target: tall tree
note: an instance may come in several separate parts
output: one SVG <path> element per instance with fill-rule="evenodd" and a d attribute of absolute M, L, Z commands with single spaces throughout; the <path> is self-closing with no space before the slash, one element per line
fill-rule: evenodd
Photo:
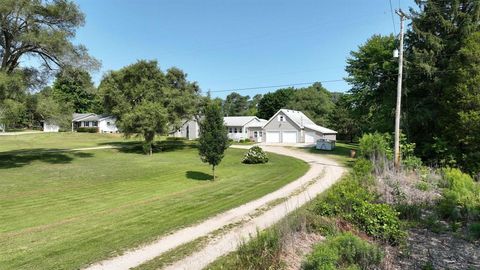
<path fill-rule="evenodd" d="M 217 104 L 211 103 L 205 108 L 203 121 L 200 122 L 199 153 L 202 161 L 211 165 L 212 167 L 213 181 L 216 177 L 215 172 L 215 167 L 219 165 L 224 156 L 224 152 L 228 147 L 228 142 L 227 129 L 224 124 L 221 108 Z"/>
<path fill-rule="evenodd" d="M 337 93 L 335 105 L 333 109 L 329 114 L 330 127 L 338 132 L 338 138 L 344 139 L 353 142 L 354 138 L 359 135 L 359 124 L 357 118 L 354 114 L 354 111 L 351 105 L 351 94 L 339 94 Z"/>
<path fill-rule="evenodd" d="M 13 73 L 19 66 L 21 59 L 26 56 L 38 58 L 42 63 L 44 68 L 51 69 L 69 65 L 87 67 L 98 66 L 98 62 L 89 56 L 85 47 L 81 45 L 74 45 L 71 41 L 75 36 L 77 28 L 83 25 L 85 20 L 85 16 L 73 1 L 65 0 L 54 0 L 50 1 L 36 0 L 2 0 L 0 7 L 0 71 L 8 73 Z"/>
<path fill-rule="evenodd" d="M 97 93 L 97 90 L 93 84 L 91 77 L 89 73 L 80 69 L 66 68 L 56 75 L 56 79 L 53 84 L 52 91 L 52 97 L 61 103 L 67 103 L 72 104 L 75 112 L 80 113 L 92 112 L 97 113 L 100 106 L 100 100 Z"/>
<path fill-rule="evenodd" d="M 153 141 L 156 134 L 166 134 L 174 128 L 179 119 L 189 118 L 193 116 L 188 114 L 194 111 L 197 106 L 198 90 L 196 84 L 186 81 L 186 75 L 178 70 L 170 71 L 165 75 L 160 69 L 156 61 L 141 61 L 113 72 L 104 77 L 99 87 L 106 111 L 117 117 L 117 123 L 121 131 L 127 136 L 141 134 L 144 139 L 144 149 L 146 153 L 152 154 Z M 188 96 L 192 98 L 179 97 L 183 95 Z"/>
<path fill-rule="evenodd" d="M 246 115 L 248 108 L 248 104 L 249 96 L 243 96 L 238 93 L 234 92 L 233 92 L 228 95 L 227 95 L 225 100 L 223 104 L 223 112 L 225 116 L 242 116 Z"/>
<path fill-rule="evenodd" d="M 348 74 L 346 81 L 353 87 L 349 90 L 350 95 L 351 108 L 356 111 L 351 115 L 355 117 L 357 122 L 363 132 L 392 132 L 394 127 L 395 97 L 397 66 L 397 62 L 392 56 L 392 52 L 395 48 L 395 40 L 392 35 L 386 36 L 374 35 L 359 47 L 357 51 L 352 51 L 347 61 L 346 70 Z"/>
<path fill-rule="evenodd" d="M 304 112 L 304 113 L 316 123 L 321 125 L 328 126 L 329 122 L 328 116 L 334 106 L 330 93 L 319 83 L 315 83 L 311 86 L 306 88 L 297 89 L 293 94 L 291 98 L 287 104 L 287 108 Z"/>
<path fill-rule="evenodd" d="M 67 130 L 71 128 L 72 115 L 74 111 L 73 105 L 68 102 L 62 102 L 55 98 L 53 92 L 51 88 L 47 87 L 39 93 L 37 94 L 36 109 L 36 113 L 40 116 L 41 120 L 43 120 L 49 123 L 55 124 L 62 128 Z"/>
<path fill-rule="evenodd" d="M 472 52 L 478 41 L 475 37 L 475 32 L 480 31 L 480 2 L 476 0 L 458 0 L 454 1 L 434 0 L 417 0 L 418 9 L 411 9 L 412 19 L 411 28 L 407 34 L 407 77 L 406 82 L 407 104 L 406 108 L 407 116 L 406 121 L 409 135 L 416 144 L 420 155 L 426 159 L 438 162 L 444 160 L 443 153 L 453 154 L 458 165 L 471 172 L 471 155 L 475 148 L 464 142 L 469 141 L 470 132 L 462 133 L 458 128 L 466 115 L 474 116 L 478 110 L 477 102 L 478 88 L 475 88 L 477 54 Z M 447 147 L 447 151 L 437 151 L 443 145 Z"/>
<path fill-rule="evenodd" d="M 294 94 L 294 88 L 283 88 L 285 89 L 280 89 L 274 92 L 270 92 L 264 95 L 259 102 L 257 108 L 258 110 L 256 116 L 263 119 L 269 119 L 279 110 L 286 107 L 289 102 Z"/>
<path fill-rule="evenodd" d="M 247 115 L 252 116 L 256 115 L 258 111 L 258 104 L 262 98 L 262 96 L 261 94 L 257 94 L 251 98 L 248 102 L 248 106 Z"/>

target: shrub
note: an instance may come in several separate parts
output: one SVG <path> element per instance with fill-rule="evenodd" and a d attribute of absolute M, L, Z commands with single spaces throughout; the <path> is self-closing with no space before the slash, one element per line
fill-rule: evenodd
<path fill-rule="evenodd" d="M 280 259 L 281 245 L 281 241 L 279 233 L 275 230 L 267 230 L 263 232 L 257 232 L 256 237 L 251 239 L 249 242 L 241 244 L 237 252 L 238 259 L 236 261 L 235 269 L 276 269 L 280 268 L 282 263 Z"/>
<path fill-rule="evenodd" d="M 448 168 L 443 170 L 443 176 L 441 185 L 445 188 L 443 192 L 443 197 L 439 204 L 438 210 L 442 217 L 447 218 L 453 221 L 466 220 L 464 221 L 473 220 L 478 220 L 480 217 L 480 185 L 474 181 L 469 175 L 461 172 L 459 169 Z"/>
<path fill-rule="evenodd" d="M 469 228 L 469 233 L 472 238 L 476 239 L 480 239 L 480 223 L 476 222 L 478 223 L 474 223 L 470 224 Z"/>
<path fill-rule="evenodd" d="M 240 143 L 244 143 L 246 141 L 244 139 L 240 139 L 239 142 Z"/>
<path fill-rule="evenodd" d="M 363 135 L 359 142 L 359 148 L 360 156 L 372 160 L 379 160 L 385 157 L 392 159 L 393 155 L 391 146 L 388 144 L 391 140 L 391 136 L 388 134 L 372 133 L 374 134 L 367 134 Z"/>
<path fill-rule="evenodd" d="M 84 133 L 98 133 L 98 128 L 94 127 L 80 127 L 75 131 L 79 132 Z"/>
<path fill-rule="evenodd" d="M 400 226 L 399 213 L 395 211 L 392 207 L 386 204 L 375 204 L 364 202 L 355 211 L 353 223 L 354 222 L 368 234 L 378 239 L 384 240 L 391 244 L 396 245 L 400 243 L 403 240 L 404 234 Z"/>
<path fill-rule="evenodd" d="M 424 191 L 428 191 L 430 189 L 430 185 L 428 183 L 421 181 L 422 182 L 418 182 L 415 186 L 418 190 Z"/>
<path fill-rule="evenodd" d="M 313 210 L 317 215 L 332 216 L 339 215 L 349 220 L 351 220 L 354 209 L 359 207 L 363 202 L 372 202 L 375 198 L 374 194 L 362 187 L 358 181 L 348 177 L 331 188 L 330 188 L 324 196 L 314 204 Z"/>
<path fill-rule="evenodd" d="M 421 159 L 415 156 L 407 156 L 402 160 L 402 164 L 405 169 L 410 170 L 417 170 L 421 168 L 422 168 L 423 164 Z"/>
<path fill-rule="evenodd" d="M 250 143 L 252 141 L 248 138 L 243 141 L 246 143 Z"/>
<path fill-rule="evenodd" d="M 379 264 L 383 257 L 382 251 L 376 246 L 365 241 L 350 233 L 344 233 L 328 239 L 315 247 L 313 252 L 308 256 L 306 261 L 303 265 L 303 269 L 335 269 L 339 268 L 358 269 L 368 269 Z"/>
<path fill-rule="evenodd" d="M 261 147 L 257 146 L 252 146 L 247 152 L 244 156 L 242 160 L 243 163 L 250 164 L 254 164 L 267 163 L 269 159 L 268 158 L 267 154 L 263 151 Z"/>
<path fill-rule="evenodd" d="M 357 180 L 361 182 L 363 182 L 367 184 L 372 184 L 374 179 L 372 174 L 373 170 L 373 165 L 371 161 L 363 158 L 360 158 L 355 161 L 353 168 L 353 177 Z"/>

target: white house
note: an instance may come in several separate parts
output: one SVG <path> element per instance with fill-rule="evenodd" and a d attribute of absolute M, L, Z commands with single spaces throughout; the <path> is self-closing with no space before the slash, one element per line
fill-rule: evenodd
<path fill-rule="evenodd" d="M 263 133 L 262 126 L 268 121 L 254 116 L 235 116 L 231 117 L 224 117 L 224 122 L 227 129 L 229 139 L 235 140 L 236 141 L 248 139 L 253 140 L 251 141 L 261 142 L 263 137 Z"/>
<path fill-rule="evenodd" d="M 282 143 L 286 144 L 305 143 L 315 144 L 318 139 L 326 139 L 335 141 L 337 132 L 333 130 L 317 125 L 302 112 L 288 109 L 281 109 L 274 116 L 273 115 L 263 127 L 263 131 L 266 133 L 263 142 L 268 143 Z"/>
<path fill-rule="evenodd" d="M 115 117 L 107 115 L 98 115 L 94 113 L 74 113 L 72 120 L 72 132 L 81 127 L 92 128 L 97 128 L 99 133 L 119 133 L 117 126 L 115 125 L 116 119 Z"/>
<path fill-rule="evenodd" d="M 45 120 L 40 122 L 42 123 L 42 128 L 44 132 L 59 132 L 60 126 L 56 124 L 51 121 Z"/>
<path fill-rule="evenodd" d="M 183 123 L 179 129 L 172 132 L 170 135 L 174 137 L 181 137 L 186 138 L 190 140 L 193 140 L 198 139 L 199 135 L 199 125 L 198 121 L 194 118 L 189 120 L 184 120 Z"/>

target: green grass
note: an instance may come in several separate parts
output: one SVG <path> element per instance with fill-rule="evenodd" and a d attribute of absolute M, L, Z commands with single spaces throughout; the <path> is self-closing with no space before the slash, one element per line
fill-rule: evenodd
<path fill-rule="evenodd" d="M 109 140 L 99 134 L 58 134 L 39 134 L 38 144 L 33 138 L 15 137 L 20 140 L 27 140 L 29 144 L 22 145 L 9 138 L 0 138 L 1 150 L 0 156 L 0 269 L 64 269 L 81 268 L 88 264 L 120 253 L 124 250 L 150 241 L 175 229 L 197 222 L 210 216 L 255 199 L 277 189 L 305 173 L 309 166 L 302 161 L 287 157 L 270 154 L 270 163 L 259 165 L 247 165 L 240 162 L 245 150 L 229 149 L 222 163 L 218 168 L 218 180 L 210 181 L 210 167 L 200 161 L 197 151 L 193 145 L 178 143 L 170 147 L 162 147 L 163 151 L 150 156 L 141 155 L 140 147 L 74 152 L 45 152 L 34 149 L 82 147 L 113 143 L 120 144 L 123 140 L 118 137 Z M 25 152 L 12 152 L 6 140 L 22 149 L 33 149 Z M 68 142 L 63 140 L 73 136 L 77 139 Z"/>
<path fill-rule="evenodd" d="M 357 156 L 358 154 L 358 144 L 354 143 L 350 143 L 338 142 L 337 140 L 335 148 L 331 151 L 323 150 L 319 150 L 313 147 L 308 148 L 304 148 L 311 153 L 321 154 L 329 157 L 334 159 L 343 165 L 348 167 L 352 166 L 354 159 L 350 157 L 350 151 L 353 150 L 357 151 Z"/>
<path fill-rule="evenodd" d="M 31 150 L 54 149 L 63 149 L 87 147 L 92 147 L 108 145 L 114 145 L 119 143 L 132 142 L 137 142 L 139 138 L 132 138 L 128 140 L 124 139 L 121 134 L 76 133 L 66 132 L 62 133 L 43 133 L 25 134 L 9 136 L 0 136 L 0 152 L 10 151 Z"/>

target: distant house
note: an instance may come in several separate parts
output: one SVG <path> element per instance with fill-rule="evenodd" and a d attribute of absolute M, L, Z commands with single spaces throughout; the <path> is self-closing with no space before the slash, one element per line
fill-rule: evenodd
<path fill-rule="evenodd" d="M 312 144 L 316 143 L 318 139 L 326 139 L 335 141 L 337 132 L 333 130 L 320 126 L 316 124 L 302 112 L 288 109 L 280 109 L 274 116 L 273 115 L 263 127 L 263 131 L 265 132 L 265 137 L 263 141 L 266 143 L 279 143 L 288 144 L 303 143 Z"/>
<path fill-rule="evenodd" d="M 43 131 L 46 132 L 59 132 L 60 128 L 59 125 L 56 124 L 51 121 L 46 120 L 42 120 L 44 121 L 41 121 Z"/>
<path fill-rule="evenodd" d="M 193 118 L 189 120 L 184 120 L 183 123 L 179 129 L 172 132 L 171 133 L 170 135 L 174 137 L 181 137 L 186 138 L 189 140 L 193 140 L 198 139 L 199 135 L 199 125 L 198 121 L 194 118 Z"/>
<path fill-rule="evenodd" d="M 235 116 L 231 117 L 224 117 L 224 122 L 227 129 L 229 139 L 235 140 L 236 141 L 248 139 L 253 140 L 251 141 L 261 142 L 263 137 L 263 133 L 262 126 L 268 121 L 254 116 Z"/>
<path fill-rule="evenodd" d="M 235 117 L 224 117 L 224 123 L 227 129 L 229 139 L 237 141 L 247 139 L 254 141 L 261 142 L 263 137 L 262 127 L 268 120 L 260 119 L 254 116 L 237 116 Z M 198 122 L 195 118 L 190 120 L 185 120 L 182 126 L 177 130 L 171 133 L 171 136 L 176 137 L 182 137 L 186 138 L 190 140 L 198 139 L 200 127 Z"/>
<path fill-rule="evenodd" d="M 72 132 L 80 128 L 97 128 L 99 133 L 119 133 L 118 129 L 115 123 L 116 122 L 116 118 L 112 116 L 108 115 L 98 115 L 94 113 L 74 113 L 72 120 Z"/>
<path fill-rule="evenodd" d="M 71 128 L 72 132 L 76 131 L 79 127 L 92 128 L 97 128 L 97 132 L 102 133 L 119 133 L 118 129 L 115 124 L 116 118 L 112 116 L 106 115 L 98 115 L 94 113 L 74 113 L 72 116 L 72 121 Z M 42 120 L 42 128 L 44 132 L 59 132 L 60 128 L 58 125 L 48 120 Z"/>

